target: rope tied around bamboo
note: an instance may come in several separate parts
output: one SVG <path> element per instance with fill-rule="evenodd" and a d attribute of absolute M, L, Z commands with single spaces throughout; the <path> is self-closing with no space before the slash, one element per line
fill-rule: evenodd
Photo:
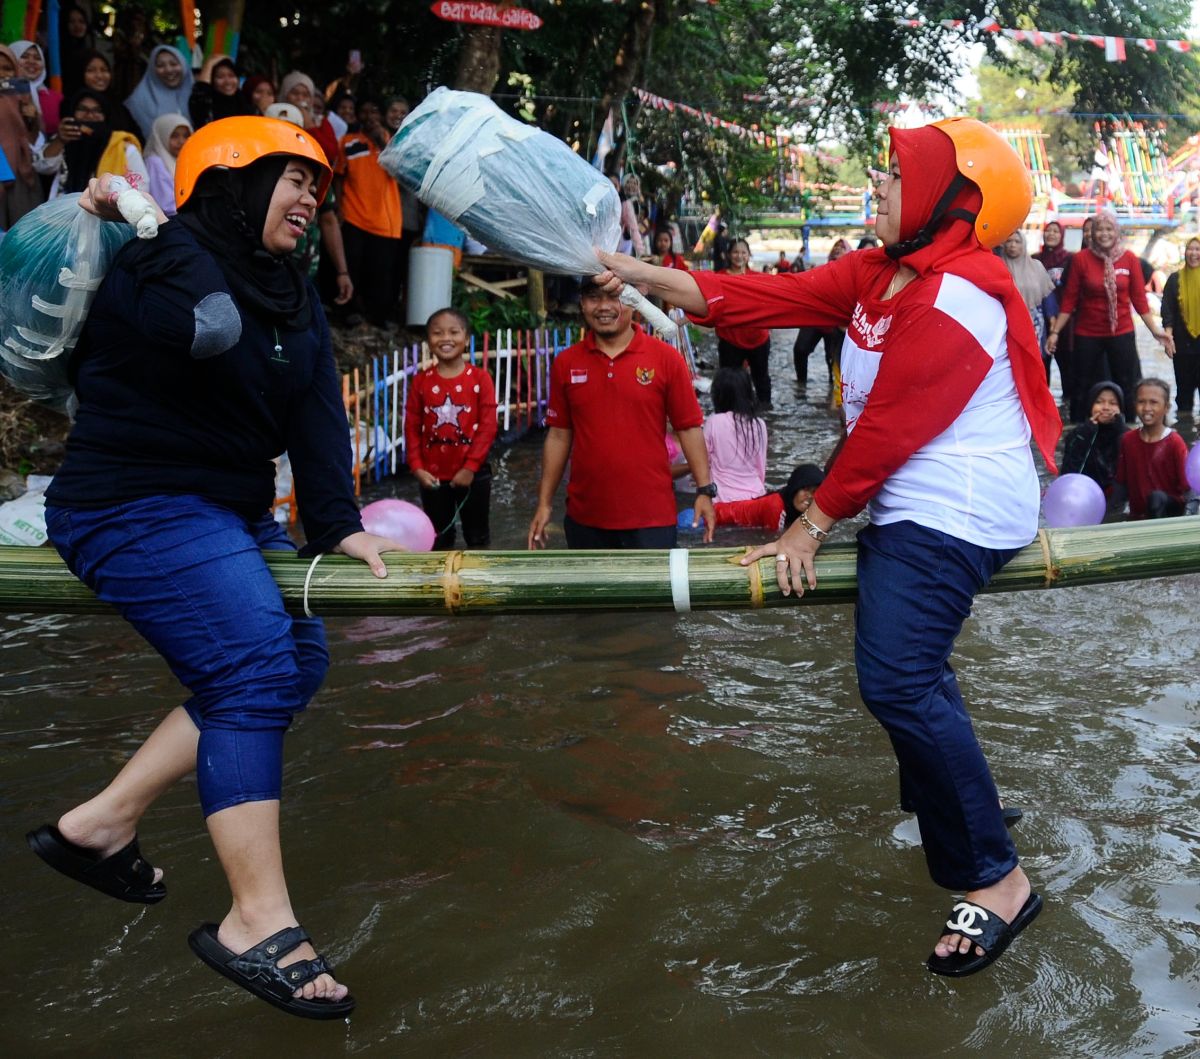
<path fill-rule="evenodd" d="M 309 580 L 307 599 L 312 612 L 322 616 L 486 614 L 603 609 L 675 609 L 684 598 L 689 609 L 749 608 L 850 603 L 856 598 L 856 545 L 849 542 L 824 546 L 816 557 L 818 586 L 800 598 L 781 595 L 771 558 L 743 568 L 744 548 L 695 547 L 676 560 L 673 592 L 670 551 L 513 551 L 386 554 L 389 577 L 377 579 L 365 564 L 340 555 L 326 555 Z M 990 592 L 1068 587 L 1200 572 L 1200 518 L 1187 516 L 1146 522 L 1042 530 L 987 587 Z M 110 610 L 79 582 L 51 548 L 0 548 L 0 606 L 11 613 L 104 613 Z M 301 613 L 311 563 L 292 554 L 273 552 L 264 556 L 290 611 Z M 679 583 L 680 568 L 686 572 L 686 584 Z"/>

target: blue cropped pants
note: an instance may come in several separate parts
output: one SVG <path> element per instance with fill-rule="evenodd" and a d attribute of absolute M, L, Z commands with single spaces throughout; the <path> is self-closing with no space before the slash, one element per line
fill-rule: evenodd
<path fill-rule="evenodd" d="M 227 508 L 195 495 L 149 497 L 101 509 L 47 508 L 48 535 L 74 574 L 117 610 L 161 654 L 192 697 L 183 705 L 199 730 L 197 774 L 200 801 L 205 816 L 244 802 L 278 799 L 282 790 L 282 740 L 294 714 L 303 709 L 318 689 L 328 667 L 328 654 L 321 620 L 290 617 L 262 556 L 263 551 L 294 550 L 294 545 L 269 514 L 252 523 Z"/>
<path fill-rule="evenodd" d="M 859 534 L 855 655 L 860 691 L 865 705 L 888 732 L 899 764 L 901 806 L 917 815 L 929 872 L 936 884 L 958 892 L 982 888 L 999 881 L 1019 863 L 1002 817 L 997 790 L 973 729 L 949 659 L 956 638 L 977 594 L 1018 550 L 991 550 L 906 521 L 864 528 Z"/>

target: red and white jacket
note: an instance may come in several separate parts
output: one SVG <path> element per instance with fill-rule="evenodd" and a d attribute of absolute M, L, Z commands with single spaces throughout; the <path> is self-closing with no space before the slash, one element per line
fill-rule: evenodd
<path fill-rule="evenodd" d="M 882 299 L 896 266 L 879 251 L 853 252 L 819 269 L 800 274 L 730 276 L 706 272 L 693 274 L 710 308 L 707 316 L 696 321 L 707 326 L 756 324 L 770 328 L 811 326 L 847 328 L 841 355 L 842 393 L 848 439 L 814 497 L 821 510 L 836 519 L 851 518 L 866 506 L 875 525 L 908 520 L 990 549 L 1021 548 L 1036 536 L 1040 491 L 1030 448 L 1031 430 L 1015 386 L 1007 348 L 1007 320 L 1003 304 L 960 276 L 940 272 L 912 281 L 890 300 Z"/>

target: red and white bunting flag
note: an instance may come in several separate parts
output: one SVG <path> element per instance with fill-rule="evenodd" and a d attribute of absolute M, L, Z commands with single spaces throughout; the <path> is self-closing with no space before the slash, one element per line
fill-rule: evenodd
<path fill-rule="evenodd" d="M 1036 46 L 1044 46 L 1046 42 L 1043 33 L 1039 30 L 1036 29 L 1030 32 L 1030 41 Z"/>
<path fill-rule="evenodd" d="M 1191 51 L 1191 42 L 1186 40 L 1169 40 L 1165 42 L 1170 49 L 1181 53 L 1185 53 Z"/>
<path fill-rule="evenodd" d="M 1093 44 L 1102 49 L 1106 48 L 1106 42 L 1107 38 L 1101 35 L 1082 35 L 1082 39 Z"/>
<path fill-rule="evenodd" d="M 1137 44 L 1147 51 L 1152 53 L 1157 52 L 1157 42 L 1155 39 L 1145 38 L 1137 38 Z"/>
<path fill-rule="evenodd" d="M 1105 59 L 1109 62 L 1122 62 L 1126 61 L 1126 57 L 1125 38 L 1107 35 L 1104 38 Z"/>

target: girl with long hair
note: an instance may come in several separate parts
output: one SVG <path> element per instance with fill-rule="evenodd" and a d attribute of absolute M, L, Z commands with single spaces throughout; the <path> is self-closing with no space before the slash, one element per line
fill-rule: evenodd
<path fill-rule="evenodd" d="M 710 392 L 714 413 L 704 421 L 703 430 L 709 457 L 710 470 L 719 497 L 726 501 L 744 500 L 764 494 L 768 435 L 765 422 L 757 414 L 757 408 L 749 375 L 739 368 L 722 367 L 714 374 Z"/>

